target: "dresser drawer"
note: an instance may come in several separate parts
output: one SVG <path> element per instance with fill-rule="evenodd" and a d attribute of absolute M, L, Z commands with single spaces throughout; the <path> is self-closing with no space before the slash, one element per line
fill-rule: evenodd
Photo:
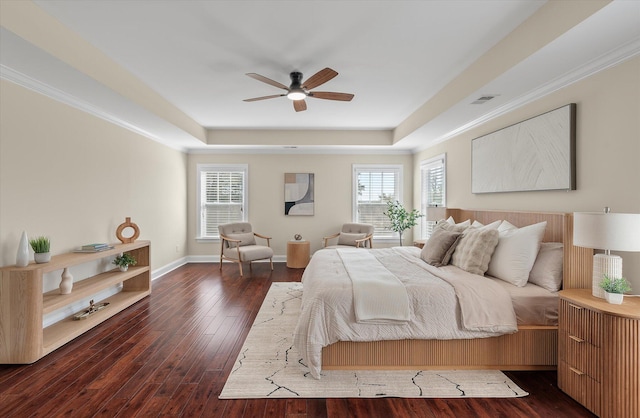
<path fill-rule="evenodd" d="M 570 366 L 565 362 L 560 360 L 558 366 L 558 387 L 574 399 L 583 405 L 598 416 L 601 412 L 601 387 L 599 382 L 589 376 Z"/>
<path fill-rule="evenodd" d="M 568 366 L 573 368 L 587 375 L 597 381 L 601 383 L 601 369 L 600 358 L 601 348 L 593 345 L 578 337 L 564 331 L 560 331 L 558 344 L 559 354 L 559 360 L 566 362 Z"/>
<path fill-rule="evenodd" d="M 596 312 L 565 300 L 561 298 L 560 302 L 559 323 L 559 330 L 600 348 L 602 342 L 602 337 L 601 316 Z"/>

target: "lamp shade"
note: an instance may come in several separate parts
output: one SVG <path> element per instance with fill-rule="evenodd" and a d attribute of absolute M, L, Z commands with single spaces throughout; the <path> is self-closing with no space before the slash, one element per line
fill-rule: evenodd
<path fill-rule="evenodd" d="M 573 244 L 577 246 L 603 250 L 624 251 L 636 252 L 640 250 L 640 214 L 609 213 L 597 212 L 575 212 L 573 219 Z"/>
<path fill-rule="evenodd" d="M 430 206 L 426 208 L 425 220 L 430 221 L 438 221 L 445 218 L 446 214 L 446 207 Z"/>

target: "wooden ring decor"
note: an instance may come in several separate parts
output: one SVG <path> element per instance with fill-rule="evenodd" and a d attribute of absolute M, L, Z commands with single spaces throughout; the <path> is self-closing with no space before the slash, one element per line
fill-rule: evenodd
<path fill-rule="evenodd" d="M 116 231 L 116 237 L 123 243 L 130 243 L 134 242 L 139 237 L 140 233 L 139 227 L 134 223 L 132 223 L 130 217 L 126 217 L 125 222 L 119 225 Z M 125 237 L 122 235 L 122 231 L 127 228 L 131 228 L 135 231 L 131 237 Z"/>

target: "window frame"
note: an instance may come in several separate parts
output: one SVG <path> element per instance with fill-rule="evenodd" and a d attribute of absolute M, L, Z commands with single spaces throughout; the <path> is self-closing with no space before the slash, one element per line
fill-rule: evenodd
<path fill-rule="evenodd" d="M 428 207 L 446 207 L 446 191 L 447 187 L 446 174 L 446 168 L 447 164 L 446 157 L 446 153 L 444 153 L 420 162 L 420 187 L 421 213 L 428 214 Z M 442 166 L 442 199 L 437 205 L 430 201 L 426 185 L 427 181 L 427 172 L 437 166 Z M 436 220 L 429 220 L 427 215 L 421 219 L 420 234 L 420 239 L 428 239 L 433 227 L 435 226 Z"/>
<path fill-rule="evenodd" d="M 249 168 L 248 164 L 217 164 L 206 163 L 202 164 L 197 164 L 196 171 L 196 212 L 197 217 L 196 228 L 196 241 L 220 241 L 219 233 L 212 235 L 203 235 L 204 221 L 202 186 L 202 172 L 242 172 L 243 176 L 242 207 L 241 206 L 242 218 L 237 222 L 246 222 L 249 218 L 248 184 L 249 180 Z"/>
<path fill-rule="evenodd" d="M 401 164 L 352 164 L 352 222 L 358 223 L 362 223 L 358 216 L 358 175 L 362 172 L 392 172 L 395 176 L 395 191 L 396 195 L 393 200 L 397 200 L 403 203 L 403 174 L 404 166 Z M 378 229 L 374 234 L 373 238 L 378 241 L 397 241 L 399 236 L 397 232 L 390 230 L 385 233 L 381 233 Z"/>

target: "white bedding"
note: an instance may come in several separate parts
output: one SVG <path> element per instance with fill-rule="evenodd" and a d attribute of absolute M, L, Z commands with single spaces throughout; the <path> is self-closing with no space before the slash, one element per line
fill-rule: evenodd
<path fill-rule="evenodd" d="M 406 323 L 392 324 L 365 324 L 356 322 L 353 303 L 352 283 L 336 250 L 324 249 L 315 253 L 303 275 L 303 291 L 301 315 L 295 332 L 295 345 L 314 378 L 320 378 L 322 347 L 340 341 L 366 341 L 412 339 L 461 339 L 482 338 L 517 332 L 516 318 L 508 292 L 501 286 L 486 278 L 466 272 L 453 266 L 437 268 L 428 265 L 419 258 L 419 249 L 412 247 L 396 247 L 386 249 L 360 250 L 369 251 L 392 273 L 405 285 L 409 299 L 410 321 Z"/>

